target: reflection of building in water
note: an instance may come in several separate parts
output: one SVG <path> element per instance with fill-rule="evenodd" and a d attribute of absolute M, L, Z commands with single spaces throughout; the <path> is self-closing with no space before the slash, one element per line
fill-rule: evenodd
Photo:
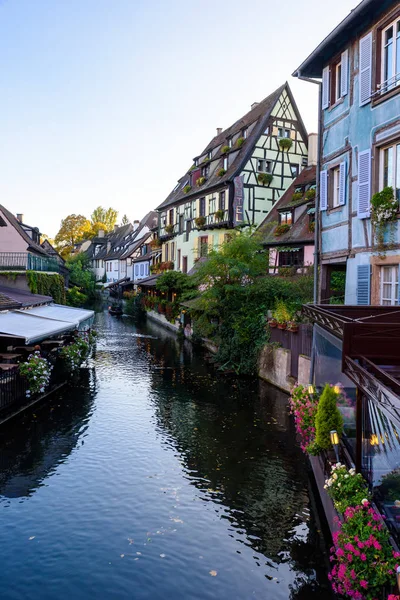
<path fill-rule="evenodd" d="M 244 543 L 278 561 L 282 550 L 282 540 L 290 538 L 293 527 L 303 521 L 301 517 L 294 523 L 293 514 L 300 515 L 308 503 L 306 469 L 298 469 L 301 458 L 291 426 L 286 395 L 258 381 L 228 380 L 216 377 L 214 371 L 201 370 L 197 372 L 191 369 L 191 381 L 182 379 L 185 369 L 153 371 L 153 386 L 157 393 L 156 415 L 159 426 L 166 432 L 181 455 L 191 483 L 199 489 L 204 500 L 214 500 L 239 536 L 242 529 L 245 533 Z"/>
<path fill-rule="evenodd" d="M 37 421 L 32 414 L 28 413 L 21 428 L 21 421 L 17 418 L 1 431 L 0 476 L 0 496 L 11 498 L 31 496 L 37 488 L 43 485 L 44 480 L 55 472 L 58 465 L 66 461 L 87 429 L 83 426 L 89 421 L 96 387 L 95 370 L 81 369 L 78 383 L 74 382 L 74 389 L 79 389 L 79 394 L 70 395 L 67 386 L 55 395 L 51 403 L 36 408 L 38 415 Z"/>

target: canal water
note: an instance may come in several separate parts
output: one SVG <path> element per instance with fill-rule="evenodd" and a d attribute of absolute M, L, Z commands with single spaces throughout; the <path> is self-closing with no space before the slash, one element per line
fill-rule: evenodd
<path fill-rule="evenodd" d="M 138 330 L 128 318 L 116 319 L 103 312 L 97 315 L 98 339 L 95 356 L 73 381 L 49 402 L 4 427 L 0 432 L 0 599 L 5 600 L 74 600 L 92 599 L 177 600 L 205 599 L 312 600 L 329 598 L 324 550 L 311 508 L 306 464 L 296 443 L 285 395 L 259 381 L 228 379 L 216 375 L 200 352 L 150 321 Z"/>

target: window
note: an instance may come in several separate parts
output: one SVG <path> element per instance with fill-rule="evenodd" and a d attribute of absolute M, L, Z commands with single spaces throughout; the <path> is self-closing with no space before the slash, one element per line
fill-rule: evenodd
<path fill-rule="evenodd" d="M 332 192 L 331 196 L 332 200 L 331 207 L 335 208 L 339 206 L 340 189 L 340 171 L 339 167 L 335 167 L 337 168 L 332 169 L 331 173 L 332 177 Z"/>
<path fill-rule="evenodd" d="M 207 156 L 207 157 L 210 161 L 212 158 L 212 151 L 208 151 Z"/>
<path fill-rule="evenodd" d="M 199 239 L 199 257 L 206 257 L 208 253 L 208 236 L 201 236 Z"/>
<path fill-rule="evenodd" d="M 387 187 L 392 187 L 395 191 L 395 196 L 398 201 L 400 198 L 400 143 L 397 143 L 390 146 L 380 149 L 379 180 L 379 185 L 381 190 Z"/>
<path fill-rule="evenodd" d="M 226 206 L 226 193 L 225 191 L 221 191 L 219 195 L 219 209 L 221 210 L 225 210 Z"/>
<path fill-rule="evenodd" d="M 181 262 L 181 249 L 178 249 L 177 254 L 177 269 L 180 270 Z"/>
<path fill-rule="evenodd" d="M 231 136 L 229 139 L 228 137 L 228 144 L 229 148 L 232 148 L 233 140 Z"/>
<path fill-rule="evenodd" d="M 399 268 L 398 264 L 393 266 L 385 266 L 380 268 L 381 274 L 381 305 L 386 306 L 394 306 L 399 304 Z"/>
<path fill-rule="evenodd" d="M 197 168 L 198 164 L 198 158 L 195 158 L 194 160 L 194 164 Z"/>
<path fill-rule="evenodd" d="M 216 199 L 217 198 L 213 197 L 209 199 L 209 214 L 211 214 L 215 213 L 216 209 Z"/>
<path fill-rule="evenodd" d="M 144 265 L 142 262 L 140 265 L 140 276 L 143 277 L 144 275 Z"/>
<path fill-rule="evenodd" d="M 291 134 L 290 130 L 288 129 L 282 128 L 278 128 L 278 137 L 283 138 L 290 138 Z"/>
<path fill-rule="evenodd" d="M 303 157 L 302 160 L 302 165 L 303 167 L 307 167 L 308 165 L 308 159 L 307 157 Z"/>
<path fill-rule="evenodd" d="M 194 219 L 196 218 L 196 214 L 197 210 L 196 202 L 195 200 L 192 204 L 192 218 Z"/>
<path fill-rule="evenodd" d="M 279 213 L 279 224 L 286 224 L 291 225 L 292 223 L 292 212 L 290 211 L 283 211 Z"/>
<path fill-rule="evenodd" d="M 223 160 L 223 168 L 226 172 L 228 169 L 228 158 L 226 155 Z"/>
<path fill-rule="evenodd" d="M 245 139 L 247 139 L 248 133 L 248 129 L 246 128 L 244 128 L 242 132 L 242 137 Z"/>
<path fill-rule="evenodd" d="M 170 209 L 168 215 L 168 221 L 170 225 L 173 225 L 174 223 L 174 209 Z"/>
<path fill-rule="evenodd" d="M 183 273 L 187 273 L 188 256 L 183 256 L 182 259 L 182 271 Z"/>
<path fill-rule="evenodd" d="M 384 29 L 382 33 L 382 63 L 381 67 L 382 71 L 382 84 L 381 88 L 384 92 L 389 90 L 400 84 L 400 19 L 397 20 Z"/>
<path fill-rule="evenodd" d="M 272 161 L 263 159 L 258 159 L 257 162 L 257 171 L 260 172 L 267 173 L 271 173 L 272 169 Z"/>
<path fill-rule="evenodd" d="M 279 267 L 299 267 L 303 266 L 304 260 L 304 248 L 299 249 L 295 249 L 292 251 L 285 251 L 279 252 Z"/>
<path fill-rule="evenodd" d="M 210 168 L 209 165 L 206 165 L 202 167 L 201 171 L 201 175 L 206 178 L 208 177 Z"/>
<path fill-rule="evenodd" d="M 341 62 L 338 62 L 334 67 L 334 72 L 332 76 L 333 80 L 332 90 L 333 92 L 333 100 L 332 104 L 336 103 L 342 97 L 341 94 L 341 87 L 342 67 Z"/>
<path fill-rule="evenodd" d="M 182 214 L 180 215 L 179 216 L 179 233 L 182 234 L 184 230 L 184 215 Z M 185 211 L 186 213 L 186 208 Z"/>
<path fill-rule="evenodd" d="M 199 216 L 205 216 L 206 214 L 206 201 L 205 197 L 201 197 L 203 198 L 200 198 L 199 207 Z"/>
<path fill-rule="evenodd" d="M 139 265 L 137 264 L 135 264 L 135 276 L 137 277 L 139 274 Z"/>
<path fill-rule="evenodd" d="M 167 242 L 165 245 L 165 261 L 168 262 L 169 258 L 169 245 Z"/>
<path fill-rule="evenodd" d="M 114 271 L 118 271 L 118 261 L 115 261 L 114 266 Z"/>
<path fill-rule="evenodd" d="M 171 242 L 171 260 L 175 260 L 175 242 Z"/>
<path fill-rule="evenodd" d="M 269 135 L 270 131 L 270 130 L 269 126 L 267 126 L 264 132 L 265 135 Z"/>
<path fill-rule="evenodd" d="M 296 178 L 299 174 L 299 165 L 297 164 L 291 164 L 290 166 L 292 177 Z"/>

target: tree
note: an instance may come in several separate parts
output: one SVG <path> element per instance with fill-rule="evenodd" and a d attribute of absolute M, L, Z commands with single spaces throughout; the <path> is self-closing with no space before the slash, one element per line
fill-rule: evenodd
<path fill-rule="evenodd" d="M 68 255 L 73 249 L 75 244 L 91 236 L 91 223 L 82 215 L 71 214 L 61 221 L 60 229 L 57 234 L 54 241 L 58 251 L 64 256 Z"/>
<path fill-rule="evenodd" d="M 98 223 L 103 224 L 106 232 L 110 232 L 114 227 L 117 221 L 118 213 L 115 209 L 111 208 L 105 209 L 99 205 L 93 212 L 91 216 L 91 222 L 92 226 Z"/>
<path fill-rule="evenodd" d="M 125 225 L 129 224 L 129 220 L 126 214 L 124 214 L 124 216 L 122 218 L 121 224 L 122 226 Z"/>
<path fill-rule="evenodd" d="M 328 383 L 322 393 L 319 401 L 315 420 L 316 436 L 315 440 L 316 444 L 319 448 L 326 449 L 332 448 L 330 432 L 336 430 L 340 439 L 343 431 L 343 418 L 337 406 L 338 394 Z"/>
<path fill-rule="evenodd" d="M 70 285 L 73 286 L 71 290 L 69 290 L 67 299 L 70 304 L 74 306 L 84 303 L 88 300 L 92 302 L 95 298 L 96 292 L 96 281 L 95 276 L 90 267 L 90 261 L 85 253 L 80 253 L 66 260 L 66 266 L 70 272 Z"/>

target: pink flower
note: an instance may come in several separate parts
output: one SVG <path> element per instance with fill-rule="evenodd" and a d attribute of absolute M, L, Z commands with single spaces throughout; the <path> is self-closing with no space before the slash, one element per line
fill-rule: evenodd
<path fill-rule="evenodd" d="M 365 589 L 367 589 L 368 585 L 368 582 L 365 580 L 361 580 L 360 582 L 360 586 L 364 588 Z"/>
<path fill-rule="evenodd" d="M 357 543 L 359 549 L 365 548 L 364 547 L 364 543 L 360 541 Z"/>
<path fill-rule="evenodd" d="M 352 562 L 353 558 L 353 555 L 350 553 L 348 553 L 347 556 L 348 561 L 351 562 Z"/>
<path fill-rule="evenodd" d="M 356 574 L 353 568 L 351 571 L 351 578 L 354 579 L 356 578 Z"/>
<path fill-rule="evenodd" d="M 362 561 L 366 561 L 367 558 L 365 554 L 363 552 L 360 556 L 360 558 Z"/>
<path fill-rule="evenodd" d="M 338 548 L 336 552 L 336 554 L 338 557 L 342 557 L 344 556 L 344 552 L 342 548 Z"/>
<path fill-rule="evenodd" d="M 374 547 L 378 550 L 381 550 L 382 548 L 382 547 L 379 543 L 379 542 L 375 540 L 373 543 Z"/>

